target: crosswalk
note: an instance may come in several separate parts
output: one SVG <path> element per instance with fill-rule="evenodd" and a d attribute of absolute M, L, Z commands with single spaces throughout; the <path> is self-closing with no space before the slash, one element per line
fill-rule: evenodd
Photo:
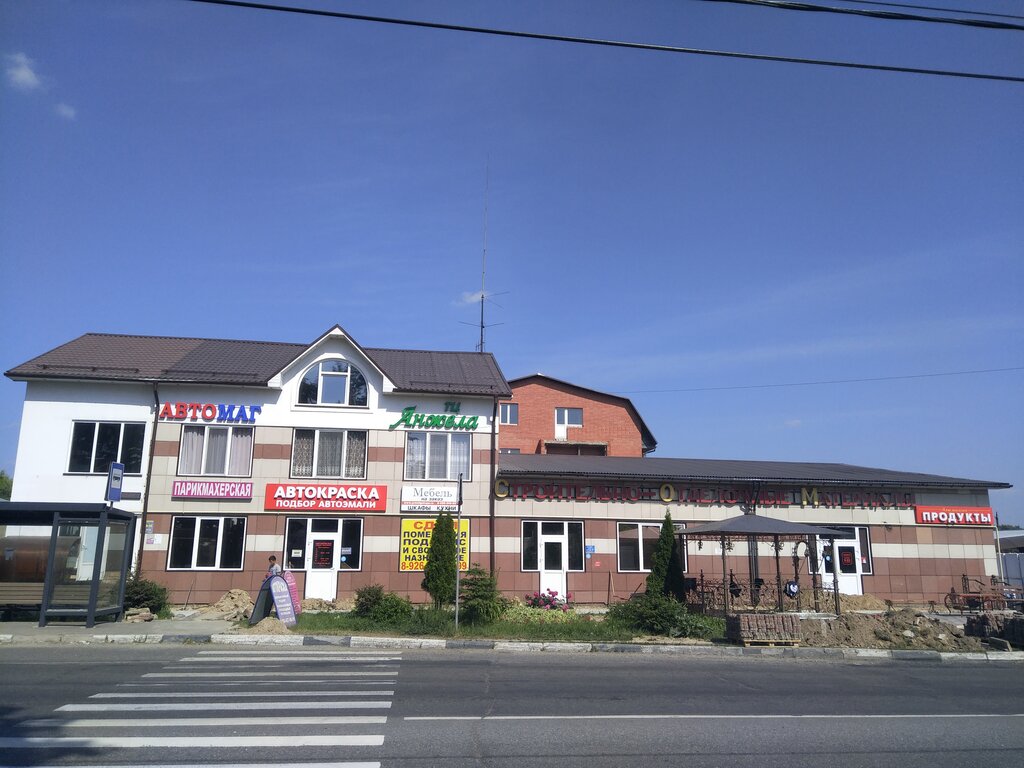
<path fill-rule="evenodd" d="M 215 765 L 219 768 L 255 768 L 270 765 L 280 768 L 378 768 L 388 712 L 393 702 L 401 658 L 399 653 L 343 648 L 318 649 L 301 647 L 266 649 L 246 647 L 235 650 L 203 650 L 89 696 L 87 701 L 63 704 L 47 717 L 17 722 L 0 741 L 0 767 L 48 763 L 61 768 L 103 768 L 103 764 L 157 768 Z"/>

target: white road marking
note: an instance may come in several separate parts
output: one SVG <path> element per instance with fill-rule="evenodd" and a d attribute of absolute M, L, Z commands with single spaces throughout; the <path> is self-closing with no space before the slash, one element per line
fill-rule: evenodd
<path fill-rule="evenodd" d="M 243 651 L 233 650 L 204 650 L 199 652 L 197 656 L 237 656 L 243 654 L 248 657 L 264 655 L 288 655 L 293 657 L 312 656 L 332 656 L 336 655 L 351 656 L 357 656 L 364 655 L 368 656 L 379 655 L 382 651 L 373 649 L 353 649 L 343 648 L 328 650 L 302 650 L 290 647 L 285 647 L 274 649 L 256 649 Z M 400 655 L 400 651 L 388 650 L 392 654 Z M 302 646 L 303 649 L 309 646 Z"/>
<path fill-rule="evenodd" d="M 277 688 L 286 683 L 291 683 L 305 685 L 316 683 L 337 684 L 339 680 L 315 679 L 290 679 L 230 681 L 208 680 L 200 678 L 195 680 L 183 680 L 173 683 L 118 683 L 116 687 L 121 688 L 145 688 L 150 689 L 175 686 L 176 687 L 193 685 L 195 686 L 202 685 L 204 689 L 216 687 L 236 687 L 243 686 L 249 688 L 264 686 L 273 686 Z M 348 686 L 363 685 L 393 685 L 398 683 L 393 679 L 356 680 L 347 678 L 343 683 Z"/>
<path fill-rule="evenodd" d="M 522 720 L 651 720 L 666 719 L 689 720 L 743 720 L 804 719 L 925 719 L 972 718 L 1017 718 L 1024 717 L 1024 713 L 994 714 L 979 713 L 975 714 L 962 714 L 848 714 L 834 715 L 812 714 L 777 715 L 689 715 L 667 714 L 639 715 L 538 715 L 444 716 L 407 716 L 402 719 L 409 721 L 441 721 Z"/>
<path fill-rule="evenodd" d="M 168 692 L 164 693 L 154 692 L 124 693 L 115 692 L 107 693 L 98 693 L 88 697 L 92 699 L 133 698 L 199 698 L 203 697 L 232 698 L 263 698 L 267 697 L 267 692 L 243 691 L 236 692 Z M 323 691 L 277 691 L 273 694 L 275 700 L 283 697 L 294 696 L 306 698 L 311 697 L 350 696 L 393 696 L 395 691 L 381 690 Z M 373 681 L 375 684 L 380 681 Z"/>
<path fill-rule="evenodd" d="M 122 704 L 70 704 L 59 707 L 55 711 L 59 712 L 102 711 L 168 711 L 183 710 L 206 711 L 230 709 L 235 710 L 266 710 L 274 707 L 269 702 L 187 702 L 144 704 L 140 703 Z M 289 702 L 287 706 L 289 710 L 310 709 L 385 709 L 391 707 L 392 701 L 303 701 Z"/>
<path fill-rule="evenodd" d="M 381 676 L 396 675 L 397 671 L 393 670 L 394 665 L 380 665 L 390 669 L 392 671 L 374 671 L 370 672 L 356 671 L 291 671 L 273 672 L 267 671 L 245 672 L 157 672 L 144 674 L 142 678 L 193 677 L 200 677 L 204 679 L 215 677 L 263 677 L 279 675 L 289 675 L 299 677 L 313 677 L 322 676 L 335 677 L 358 676 Z"/>
<path fill-rule="evenodd" d="M 253 748 L 272 748 L 291 749 L 302 746 L 382 746 L 384 737 L 380 735 L 290 735 L 286 737 L 276 736 L 225 736 L 214 739 L 208 735 L 196 737 L 16 737 L 0 738 L 0 749 L 99 748 L 189 748 L 200 747 L 206 749 L 248 747 Z M 277 763 L 268 760 L 264 765 Z"/>
<path fill-rule="evenodd" d="M 125 719 L 103 718 L 61 720 L 57 719 L 49 719 L 26 721 L 20 725 L 33 728 L 54 727 L 76 728 L 97 727 L 212 727 L 258 725 L 356 725 L 383 724 L 387 722 L 387 716 L 322 716 L 300 717 L 278 716 L 256 716 L 254 717 L 220 718 L 129 718 Z"/>
<path fill-rule="evenodd" d="M 273 768 L 381 768 L 381 762 L 304 762 L 302 763 L 275 763 Z M 37 766 L 33 768 L 125 768 L 124 764 L 114 765 L 76 765 L 62 764 L 47 766 Z M 176 764 L 145 765 L 145 768 L 211 768 L 211 764 L 180 763 Z M 218 763 L 215 768 L 266 768 L 266 762 L 259 763 L 240 763 L 226 764 Z M 14 766 L 0 765 L 0 768 L 23 768 L 23 766 Z"/>

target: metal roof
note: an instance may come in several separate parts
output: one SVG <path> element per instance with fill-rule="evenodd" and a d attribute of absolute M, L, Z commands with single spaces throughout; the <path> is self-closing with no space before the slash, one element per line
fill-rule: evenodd
<path fill-rule="evenodd" d="M 833 463 L 696 459 L 569 456 L 538 454 L 500 454 L 498 472 L 502 477 L 529 477 L 534 476 L 620 480 L 642 480 L 676 482 L 795 483 L 820 486 L 850 486 L 956 488 L 1011 488 L 1011 484 L 1001 482 L 967 479 Z"/>
<path fill-rule="evenodd" d="M 88 333 L 7 371 L 5 375 L 14 380 L 50 379 L 264 386 L 312 345 L 275 342 Z M 507 396 L 512 392 L 491 353 L 406 350 L 361 348 L 394 384 L 398 391 L 468 395 Z"/>

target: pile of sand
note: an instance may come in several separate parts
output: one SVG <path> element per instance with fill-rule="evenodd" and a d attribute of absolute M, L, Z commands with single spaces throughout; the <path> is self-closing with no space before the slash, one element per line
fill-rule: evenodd
<path fill-rule="evenodd" d="M 885 601 L 872 595 L 852 595 L 840 594 L 840 603 L 843 611 L 872 611 L 876 610 L 883 611 L 887 610 L 887 605 Z M 828 605 L 833 604 L 828 601 L 834 601 L 834 597 L 829 594 L 826 601 Z"/>
<path fill-rule="evenodd" d="M 276 617 L 267 617 L 258 622 L 257 624 L 237 630 L 240 633 L 249 634 L 272 635 L 287 635 L 291 633 L 287 626 Z"/>
<path fill-rule="evenodd" d="M 213 604 L 199 609 L 195 615 L 197 619 L 220 619 L 235 621 L 250 618 L 254 603 L 246 590 L 232 589 L 223 596 L 220 600 Z"/>
<path fill-rule="evenodd" d="M 932 650 L 952 652 L 980 652 L 986 649 L 977 638 L 967 637 L 962 627 L 946 623 L 909 608 L 880 614 L 845 613 L 834 619 L 801 619 L 801 645 L 813 647 L 847 647 L 895 650 Z"/>
<path fill-rule="evenodd" d="M 303 612 L 327 612 L 337 610 L 336 603 L 316 598 L 308 598 L 301 601 L 301 607 Z"/>

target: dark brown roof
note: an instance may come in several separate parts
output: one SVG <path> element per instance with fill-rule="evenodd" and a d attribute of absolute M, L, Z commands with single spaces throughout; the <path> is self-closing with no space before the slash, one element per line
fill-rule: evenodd
<path fill-rule="evenodd" d="M 940 488 L 1011 488 L 1010 483 L 976 480 L 831 463 L 654 458 L 568 456 L 537 454 L 501 454 L 499 458 L 498 474 L 503 477 L 535 477 L 584 478 L 616 480 L 716 483 L 787 483 L 823 486 L 848 486 Z"/>
<path fill-rule="evenodd" d="M 273 342 L 102 334 L 89 333 L 5 372 L 12 379 L 63 379 L 117 381 L 144 381 L 262 386 L 308 349 L 310 345 Z M 445 352 L 362 348 L 365 352 L 394 383 L 398 391 L 504 396 L 510 394 L 509 386 L 491 354 L 471 352 Z"/>
<path fill-rule="evenodd" d="M 539 373 L 529 375 L 509 380 L 509 385 L 514 388 L 518 384 L 526 382 L 533 379 L 537 379 L 543 382 L 557 385 L 567 389 L 572 389 L 587 393 L 592 393 L 604 397 L 620 401 L 631 413 L 639 424 L 644 454 L 652 452 L 656 449 L 657 441 L 653 434 L 630 399 L 622 396 L 585 387 Z"/>

